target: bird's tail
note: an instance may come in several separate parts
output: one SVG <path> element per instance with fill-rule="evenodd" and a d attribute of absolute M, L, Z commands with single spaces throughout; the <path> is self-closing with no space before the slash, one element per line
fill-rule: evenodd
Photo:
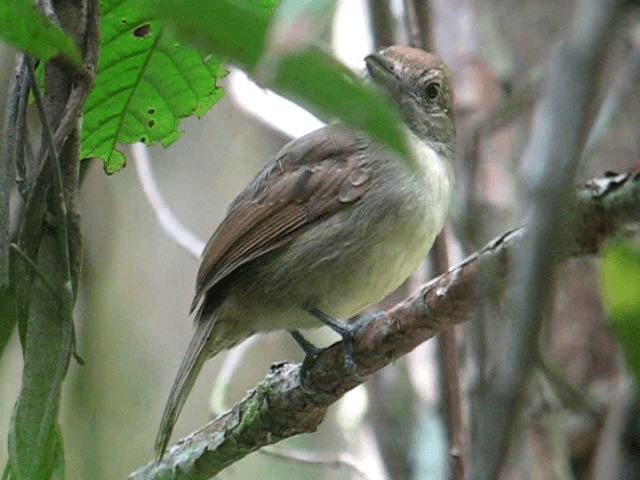
<path fill-rule="evenodd" d="M 208 352 L 204 351 L 217 319 L 218 312 L 217 308 L 213 313 L 199 318 L 196 322 L 196 330 L 180 366 L 165 407 L 155 444 L 156 457 L 158 462 L 162 459 L 170 439 L 174 426 L 188 396 L 203 365 L 210 356 Z"/>

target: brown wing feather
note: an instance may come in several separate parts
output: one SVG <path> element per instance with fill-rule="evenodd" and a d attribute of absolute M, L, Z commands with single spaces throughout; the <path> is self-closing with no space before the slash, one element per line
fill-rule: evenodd
<path fill-rule="evenodd" d="M 205 247 L 198 276 L 192 310 L 196 307 L 203 295 L 242 265 L 290 242 L 294 238 L 292 232 L 309 225 L 321 217 L 335 213 L 344 206 L 356 202 L 369 187 L 369 178 L 363 152 L 369 145 L 361 135 L 327 126 L 285 146 L 276 157 L 233 202 L 227 215 Z"/>

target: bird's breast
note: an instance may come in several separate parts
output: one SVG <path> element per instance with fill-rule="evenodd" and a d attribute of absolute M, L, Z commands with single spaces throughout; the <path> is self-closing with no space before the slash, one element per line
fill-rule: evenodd
<path fill-rule="evenodd" d="M 414 163 L 401 169 L 391 168 L 388 178 L 363 201 L 360 212 L 355 212 L 348 224 L 357 224 L 360 217 L 360 224 L 351 230 L 352 244 L 365 246 L 358 251 L 351 252 L 347 249 L 333 267 L 336 271 L 334 278 L 344 280 L 327 286 L 322 297 L 324 307 L 338 317 L 348 317 L 379 301 L 400 286 L 422 263 L 445 222 L 453 187 L 453 176 L 450 163 L 426 145 L 421 142 L 412 146 Z"/>
<path fill-rule="evenodd" d="M 390 228 L 386 228 L 385 237 L 372 250 L 370 260 L 371 270 L 368 275 L 369 289 L 372 297 L 362 300 L 368 303 L 376 302 L 400 286 L 422 263 L 431 248 L 436 237 L 443 227 L 449 205 L 453 181 L 447 165 L 443 165 L 443 161 L 434 151 L 428 151 L 428 162 L 423 162 L 410 179 L 406 180 L 406 188 L 412 191 L 406 195 L 407 199 L 389 222 Z"/>

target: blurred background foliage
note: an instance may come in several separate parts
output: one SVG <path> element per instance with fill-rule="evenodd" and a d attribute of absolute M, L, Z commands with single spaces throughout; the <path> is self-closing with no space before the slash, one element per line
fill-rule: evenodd
<path fill-rule="evenodd" d="M 174 374 L 192 332 L 188 314 L 198 262 L 164 235 L 142 193 L 132 164 L 112 176 L 105 176 L 101 160 L 88 160 L 82 191 L 82 221 L 86 248 L 83 278 L 76 314 L 78 349 L 86 365 L 72 363 L 64 386 L 61 417 L 68 479 L 121 479 L 151 458 L 156 429 Z M 454 70 L 459 132 L 458 193 L 452 214 L 452 263 L 521 221 L 516 206 L 522 188 L 518 176 L 521 154 L 529 133 L 530 115 L 526 114 L 482 134 L 474 148 L 470 135 L 479 119 L 505 99 L 514 98 L 536 88 L 540 68 L 554 44 L 570 23 L 574 1 L 475 0 L 408 2 L 385 0 L 338 0 L 335 10 L 313 11 L 322 27 L 312 33 L 313 41 L 357 71 L 363 67 L 362 58 L 375 48 L 393 43 L 408 44 L 415 33 L 407 24 L 421 25 L 432 47 Z M 583 258 L 562 265 L 553 307 L 539 345 L 545 361 L 533 381 L 515 451 L 504 478 L 595 478 L 620 452 L 616 442 L 624 424 L 612 427 L 616 413 L 625 409 L 623 386 L 627 377 L 600 296 L 600 259 Z M 154 173 L 166 201 L 184 223 L 205 241 L 223 216 L 226 205 L 270 156 L 292 137 L 318 125 L 317 120 L 281 115 L 285 107 L 254 96 L 242 74 L 234 70 L 218 82 L 228 91 L 205 117 L 182 120 L 170 147 L 152 146 Z M 288 448 L 327 453 L 351 452 L 363 462 L 371 479 L 447 479 L 446 428 L 441 421 L 437 345 L 433 340 L 379 373 L 332 408 L 318 432 L 282 442 Z M 626 95 L 590 149 L 581 168 L 579 182 L 609 170 L 624 171 L 636 168 L 640 150 L 640 102 L 638 73 L 628 72 L 640 48 L 638 11 L 627 17 L 602 63 L 604 89 L 593 94 L 597 105 L 617 83 L 636 95 Z M 504 321 L 501 303 L 489 301 L 462 330 L 463 383 L 466 399 L 473 398 L 474 369 L 480 355 L 491 365 L 492 347 Z M 220 478 L 296 478 L 343 479 L 360 477 L 350 469 L 308 465 L 255 453 L 225 471 Z M 234 378 L 226 401 L 235 402 L 264 375 L 272 361 L 301 359 L 301 352 L 286 334 L 263 337 L 247 352 Z M 4 467 L 11 410 L 20 386 L 22 360 L 17 334 L 0 330 L 0 348 L 9 341 L 0 358 L 0 468 Z M 624 262 L 638 258 L 632 246 L 609 249 L 604 284 L 614 323 L 626 321 L 616 314 L 619 277 L 630 293 L 624 298 L 639 299 L 640 280 Z M 208 362 L 175 429 L 177 439 L 211 419 L 210 390 L 225 356 Z M 628 335 L 638 332 L 636 312 L 629 327 L 616 328 L 633 366 L 637 367 L 638 342 Z M 12 67 L 13 50 L 0 44 L 0 91 L 5 91 Z M 256 55 L 237 59 L 267 85 L 282 86 L 269 70 L 255 72 Z M 427 267 L 386 305 L 399 299 L 428 276 Z M 331 342 L 330 334 L 319 330 L 312 338 L 319 343 Z M 159 8 L 172 9 L 174 2 L 158 2 Z M 198 10 L 184 10 L 184 15 L 197 15 Z M 184 115 L 197 111 L 197 101 Z"/>

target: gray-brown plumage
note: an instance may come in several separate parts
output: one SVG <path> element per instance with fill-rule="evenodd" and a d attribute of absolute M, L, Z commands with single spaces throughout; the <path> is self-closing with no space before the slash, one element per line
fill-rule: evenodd
<path fill-rule="evenodd" d="M 226 216 L 209 241 L 203 254 L 191 311 L 198 308 L 195 318 L 195 333 L 180 367 L 164 412 L 156 443 L 156 452 L 162 456 L 179 413 L 204 362 L 222 350 L 230 348 L 258 331 L 307 328 L 321 325 L 309 310 L 318 310 L 335 318 L 348 319 L 381 299 L 400 285 L 421 263 L 443 225 L 453 185 L 452 165 L 455 130 L 449 72 L 440 59 L 423 51 L 407 47 L 391 47 L 366 59 L 369 76 L 393 97 L 402 112 L 413 157 L 411 163 L 399 158 L 396 154 L 372 141 L 364 134 L 339 125 L 322 128 L 288 144 L 263 169 L 230 205 Z"/>

